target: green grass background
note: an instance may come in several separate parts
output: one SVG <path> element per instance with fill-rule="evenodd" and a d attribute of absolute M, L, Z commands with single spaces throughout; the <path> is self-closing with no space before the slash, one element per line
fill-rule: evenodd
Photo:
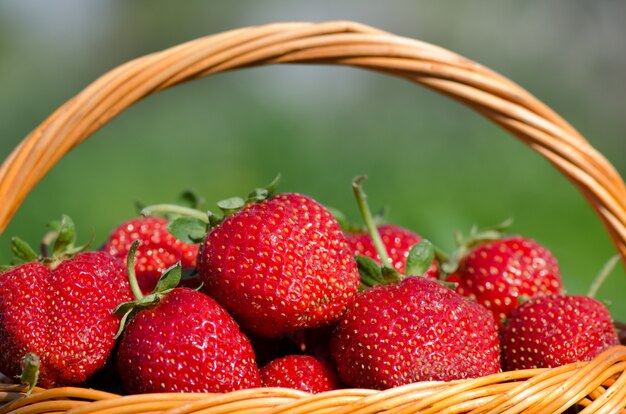
<path fill-rule="evenodd" d="M 0 261 L 8 262 L 10 235 L 18 235 L 36 245 L 48 222 L 69 213 L 78 224 L 81 241 L 93 234 L 99 245 L 113 226 L 135 214 L 133 202 L 157 203 L 171 200 L 184 188 L 195 188 L 211 208 L 217 200 L 244 193 L 282 173 L 282 190 L 303 192 L 358 219 L 349 183 L 356 174 L 369 174 L 366 186 L 372 207 L 389 206 L 389 220 L 415 230 L 445 249 L 453 248 L 453 231 L 468 231 L 472 225 L 486 226 L 514 217 L 512 232 L 530 236 L 550 248 L 559 259 L 567 288 L 572 293 L 584 293 L 593 277 L 615 251 L 598 219 L 575 188 L 544 159 L 478 115 L 455 102 L 406 81 L 351 68 L 288 66 L 239 71 L 201 80 L 159 94 L 135 105 L 65 157 L 31 193 L 0 238 Z M 618 1 L 448 1 L 286 1 L 117 1 L 101 2 L 25 0 L 1 0 L 0 7 L 0 157 L 5 158 L 14 146 L 52 111 L 107 70 L 133 58 L 201 36 L 239 27 L 277 21 L 320 21 L 346 19 L 366 23 L 394 33 L 438 44 L 486 65 L 523 85 L 581 131 L 625 175 L 626 151 L 623 97 L 626 90 L 626 29 L 623 24 L 626 3 Z M 613 316 L 626 321 L 626 275 L 620 265 L 598 296 L 612 302 Z"/>

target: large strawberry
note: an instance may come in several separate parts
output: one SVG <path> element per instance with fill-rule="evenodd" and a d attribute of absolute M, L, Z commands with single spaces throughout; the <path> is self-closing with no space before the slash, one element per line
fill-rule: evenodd
<path fill-rule="evenodd" d="M 448 281 L 458 283 L 457 292 L 474 300 L 489 309 L 498 323 L 506 319 L 517 306 L 520 297 L 531 297 L 562 292 L 563 286 L 557 261 L 549 250 L 535 241 L 521 236 L 510 236 L 487 241 L 479 242 L 462 255 L 457 269 L 448 277 Z"/>
<path fill-rule="evenodd" d="M 620 344 L 609 311 L 602 303 L 588 296 L 560 295 L 550 295 L 530 299 L 520 304 L 507 321 L 502 330 L 502 352 L 504 365 L 508 370 L 531 368 L 554 367 L 573 362 L 589 360 L 610 346 Z"/>
<path fill-rule="evenodd" d="M 195 269 L 198 250 L 198 244 L 184 243 L 173 236 L 167 229 L 168 219 L 161 217 L 137 217 L 122 223 L 111 232 L 101 249 L 122 260 L 125 261 L 132 243 L 136 240 L 142 241 L 136 253 L 135 270 L 142 292 L 149 293 L 154 289 L 160 276 L 166 269 L 180 261 L 184 269 Z"/>
<path fill-rule="evenodd" d="M 383 389 L 417 381 L 462 379 L 476 377 L 498 372 L 500 368 L 499 338 L 496 324 L 487 309 L 461 296 L 439 282 L 423 277 L 402 275 L 383 261 L 382 269 L 371 266 L 361 266 L 363 284 L 375 286 L 365 289 L 348 308 L 333 334 L 330 349 L 342 380 L 350 386 Z M 371 235 L 375 240 L 377 231 L 365 202 L 365 195 L 360 184 L 364 177 L 357 177 L 353 183 L 356 198 Z M 376 246 L 379 255 L 384 256 L 384 247 L 379 241 Z M 430 264 L 432 259 L 423 263 Z"/>
<path fill-rule="evenodd" d="M 205 291 L 221 304 L 252 333 L 262 336 L 277 336 L 300 329 L 326 325 L 338 320 L 357 293 L 359 278 L 354 259 L 337 222 L 327 209 L 309 197 L 294 193 L 285 193 L 247 202 L 239 199 L 235 210 L 208 232 L 200 251 L 198 269 Z"/>
<path fill-rule="evenodd" d="M 312 393 L 318 393 L 342 388 L 342 384 L 334 368 L 331 363 L 320 358 L 308 355 L 288 355 L 274 360 L 263 367 L 260 372 L 261 376 L 261 380 L 264 387 L 279 387 L 295 389 Z"/>
<path fill-rule="evenodd" d="M 132 261 L 136 242 L 129 253 L 129 274 L 136 302 L 123 304 L 117 311 L 132 318 L 124 331 L 117 354 L 116 365 L 124 386 L 129 393 L 168 392 L 229 392 L 234 390 L 261 386 L 259 374 L 251 344 L 232 317 L 213 299 L 195 290 L 175 287 L 180 279 L 180 266 L 175 266 L 167 270 L 152 294 L 144 296 L 136 285 Z"/>
<path fill-rule="evenodd" d="M 51 256 L 39 257 L 22 241 L 14 239 L 14 250 L 27 262 L 0 273 L 0 371 L 12 377 L 21 372 L 20 363 L 27 353 L 35 353 L 40 359 L 39 385 L 47 387 L 81 383 L 97 370 L 104 366 L 115 343 L 114 337 L 120 323 L 120 317 L 112 313 L 115 307 L 131 298 L 125 269 L 119 261 L 105 252 L 82 252 L 74 246 L 73 223 L 65 216 L 55 233 L 57 239 L 50 243 Z"/>
<path fill-rule="evenodd" d="M 387 252 L 390 263 L 395 269 L 401 273 L 406 273 L 406 263 L 410 250 L 416 245 L 422 241 L 422 237 L 411 231 L 402 227 L 391 224 L 383 224 L 376 227 Z M 355 255 L 364 255 L 380 263 L 381 260 L 377 252 L 371 237 L 367 231 L 360 232 L 346 232 L 345 235 L 348 242 Z M 432 263 L 423 275 L 435 279 L 439 278 L 439 265 L 437 260 L 433 259 Z"/>
<path fill-rule="evenodd" d="M 361 293 L 349 308 L 334 333 L 331 343 L 331 351 L 341 378 L 350 386 L 383 389 L 418 381 L 442 380 L 446 381 L 483 376 L 500 371 L 500 357 L 497 327 L 490 313 L 483 307 L 466 299 L 438 282 L 422 277 L 409 277 L 399 282 L 384 286 L 376 286 Z"/>

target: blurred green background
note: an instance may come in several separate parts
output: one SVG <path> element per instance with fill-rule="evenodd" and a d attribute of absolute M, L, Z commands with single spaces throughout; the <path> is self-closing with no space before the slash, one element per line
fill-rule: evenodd
<path fill-rule="evenodd" d="M 358 218 L 349 183 L 356 174 L 368 173 L 366 187 L 372 207 L 389 205 L 389 219 L 417 231 L 445 249 L 452 248 L 454 230 L 468 231 L 472 225 L 487 226 L 511 217 L 516 219 L 511 231 L 532 237 L 551 249 L 559 259 L 568 291 L 583 294 L 593 277 L 615 251 L 598 219 L 573 186 L 541 157 L 476 114 L 453 101 L 402 80 L 350 68 L 287 66 L 238 71 L 199 81 L 161 93 L 129 109 L 62 160 L 32 192 L 0 239 L 0 261 L 8 262 L 10 235 L 18 235 L 36 245 L 48 222 L 66 212 L 76 220 L 82 241 L 94 234 L 98 245 L 113 226 L 135 214 L 134 202 L 156 203 L 172 200 L 183 188 L 195 188 L 207 201 L 207 206 L 270 181 L 279 172 L 283 174 L 282 190 L 302 192 Z M 626 123 L 623 100 L 626 89 L 626 3 L 618 0 L 497 2 L 491 1 L 291 1 L 159 1 L 1 0 L 0 9 L 0 156 L 4 159 L 14 146 L 52 111 L 104 72 L 133 58 L 201 36 L 239 27 L 277 21 L 319 21 L 345 19 L 366 23 L 394 33 L 438 44 L 486 65 L 521 84 L 578 128 L 624 175 L 626 171 Z M 615 317 L 626 321 L 626 275 L 620 265 L 598 296 L 613 302 L 612 311 Z"/>

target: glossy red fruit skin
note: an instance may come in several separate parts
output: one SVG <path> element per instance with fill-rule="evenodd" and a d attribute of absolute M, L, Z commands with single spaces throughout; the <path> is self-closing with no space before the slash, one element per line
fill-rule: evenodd
<path fill-rule="evenodd" d="M 114 337 L 119 327 L 120 317 L 112 312 L 121 303 L 131 300 L 132 296 L 128 283 L 125 269 L 118 260 L 103 252 L 85 252 L 62 262 L 53 270 L 37 262 L 20 265 L 0 274 L 0 371 L 12 377 L 21 373 L 20 361 L 28 351 L 39 355 L 41 363 L 38 385 L 47 388 L 82 383 L 93 373 L 104 366 L 115 344 Z"/>
<path fill-rule="evenodd" d="M 569 295 L 550 295 L 533 298 L 519 305 L 504 326 L 501 331 L 503 364 L 509 370 L 532 368 L 550 368 L 573 362 L 590 360 L 610 346 L 620 344 L 609 311 L 602 303 L 590 297 Z"/>
<path fill-rule="evenodd" d="M 461 260 L 458 270 L 448 277 L 448 281 L 459 283 L 455 290 L 460 294 L 474 300 L 489 309 L 500 326 L 516 307 L 520 297 L 531 297 L 561 293 L 563 286 L 557 261 L 549 250 L 535 241 L 519 236 L 513 236 L 483 243 L 470 250 L 466 256 Z"/>
<path fill-rule="evenodd" d="M 140 311 L 127 326 L 119 345 L 116 361 L 116 366 L 126 390 L 132 394 L 162 392 L 228 392 L 240 389 L 260 387 L 259 372 L 250 342 L 230 315 L 210 297 L 189 288 L 175 288 L 153 307 Z"/>
<path fill-rule="evenodd" d="M 249 331 L 260 336 L 275 337 L 301 329 L 326 325 L 339 319 L 358 291 L 359 277 L 355 262 L 338 223 L 327 209 L 309 197 L 294 193 L 278 194 L 266 201 L 249 205 L 239 212 L 227 217 L 222 224 L 214 228 L 207 234 L 199 255 L 198 272 L 205 291 L 223 306 Z"/>
<path fill-rule="evenodd" d="M 403 274 L 405 273 L 406 260 L 412 247 L 421 241 L 422 237 L 411 231 L 396 225 L 386 224 L 377 227 L 377 228 L 387 252 L 392 266 L 398 271 Z M 345 232 L 345 236 L 354 255 L 364 255 L 380 263 L 381 259 L 377 253 L 370 235 L 366 233 Z M 423 276 L 434 279 L 439 279 L 439 262 L 435 259 L 432 264 Z"/>
<path fill-rule="evenodd" d="M 160 217 L 138 217 L 127 221 L 121 224 L 112 231 L 101 249 L 116 257 L 125 263 L 130 247 L 135 240 L 141 241 L 135 255 L 135 270 L 139 285 L 144 294 L 151 293 L 158 281 L 163 271 L 180 261 L 183 269 L 194 269 L 196 265 L 199 246 L 195 244 L 187 244 L 175 238 L 167 229 L 168 220 Z M 186 287 L 196 287 L 199 283 L 192 283 Z"/>
<path fill-rule="evenodd" d="M 378 389 L 384 389 L 419 381 L 441 380 L 446 381 L 483 376 L 500 371 L 499 339 L 496 325 L 490 313 L 483 307 L 459 295 L 435 281 L 421 277 L 409 277 L 396 284 L 374 287 L 362 292 L 348 309 L 331 338 L 331 352 L 341 378 L 348 386 Z"/>
<path fill-rule="evenodd" d="M 261 381 L 264 387 L 278 387 L 294 389 L 312 393 L 318 393 L 343 388 L 342 384 L 334 368 L 328 361 L 309 355 L 289 355 L 273 360 L 261 369 Z"/>

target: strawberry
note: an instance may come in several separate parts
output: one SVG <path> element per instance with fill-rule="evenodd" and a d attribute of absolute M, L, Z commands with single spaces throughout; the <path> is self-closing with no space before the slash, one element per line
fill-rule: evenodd
<path fill-rule="evenodd" d="M 510 370 L 532 368 L 550 368 L 573 362 L 591 359 L 610 346 L 620 344 L 609 311 L 602 303 L 588 296 L 561 295 L 557 294 L 532 298 L 520 304 L 507 321 L 502 330 L 502 352 L 504 365 Z"/>
<path fill-rule="evenodd" d="M 406 269 L 406 261 L 409 255 L 410 249 L 422 241 L 422 237 L 409 230 L 392 224 L 377 225 L 377 229 L 388 254 L 389 262 L 399 273 L 405 273 Z M 346 232 L 345 235 L 349 245 L 355 255 L 364 255 L 380 263 L 381 259 L 377 253 L 371 237 L 368 232 Z M 439 278 L 439 268 L 438 261 L 435 259 L 423 275 L 435 279 Z"/>
<path fill-rule="evenodd" d="M 498 332 L 496 324 L 488 310 L 449 289 L 440 282 L 424 277 L 403 275 L 391 267 L 388 261 L 383 260 L 381 267 L 376 267 L 371 258 L 358 260 L 362 284 L 366 286 L 349 307 L 331 336 L 330 351 L 342 380 L 350 386 L 383 389 L 418 381 L 442 380 L 446 381 L 486 375 L 500 371 L 500 357 Z M 353 190 L 368 230 L 373 239 L 379 256 L 384 257 L 385 251 L 372 219 L 361 184 L 365 177 L 360 176 L 353 181 Z M 416 248 L 412 248 L 407 259 L 407 267 L 412 268 L 414 261 L 420 263 L 420 269 L 426 269 L 432 262 L 433 250 L 430 244 L 423 240 Z M 425 243 L 428 248 L 422 249 Z"/>
<path fill-rule="evenodd" d="M 241 332 L 238 326 L 229 314 L 210 297 L 189 288 L 175 288 L 153 307 L 139 312 L 131 321 L 125 331 L 119 346 L 116 364 L 125 388 L 130 393 L 169 392 L 229 392 L 235 390 L 260 386 L 259 374 L 250 342 Z"/>
<path fill-rule="evenodd" d="M 214 298 L 251 332 L 259 336 L 276 337 L 296 330 L 327 325 L 339 319 L 357 293 L 359 278 L 355 262 L 338 223 L 327 209 L 309 197 L 294 193 L 285 193 L 246 202 L 240 199 L 236 202 L 237 209 L 226 208 L 234 199 L 220 205 L 229 214 L 206 234 L 199 256 L 198 271 L 205 292 Z"/>
<path fill-rule="evenodd" d="M 167 270 L 151 295 L 143 296 L 137 285 L 133 264 L 134 250 L 138 246 L 136 241 L 130 248 L 128 264 L 130 282 L 137 300 L 120 306 L 116 311 L 131 318 L 123 333 L 117 353 L 116 366 L 125 389 L 130 393 L 177 392 L 229 392 L 235 390 L 260 386 L 259 372 L 250 342 L 230 315 L 214 300 L 198 291 L 183 287 L 174 287 L 179 283 L 181 270 L 180 264 Z"/>
<path fill-rule="evenodd" d="M 260 372 L 261 377 L 261 381 L 264 387 L 278 387 L 295 389 L 312 393 L 318 393 L 342 388 L 342 384 L 333 367 L 328 361 L 309 355 L 289 355 L 274 360 L 262 368 Z"/>
<path fill-rule="evenodd" d="M 331 339 L 331 352 L 342 380 L 350 386 L 380 389 L 384 389 L 417 381 L 450 380 L 478 377 L 499 372 L 499 347 L 497 327 L 490 313 L 483 307 L 466 299 L 438 282 L 422 277 L 408 277 L 399 282 L 383 286 L 379 285 L 363 291 L 346 311 Z"/>
<path fill-rule="evenodd" d="M 557 261 L 549 250 L 535 241 L 521 236 L 511 236 L 478 243 L 462 256 L 457 269 L 446 280 L 458 283 L 457 292 L 476 301 L 490 310 L 497 322 L 501 325 L 502 321 L 508 317 L 517 306 L 519 297 L 531 297 L 559 293 L 563 288 L 559 267 Z"/>
<path fill-rule="evenodd" d="M 183 269 L 195 269 L 198 250 L 198 245 L 185 243 L 174 237 L 167 229 L 168 219 L 161 217 L 137 217 L 122 223 L 111 232 L 101 249 L 118 258 L 124 262 L 134 240 L 140 240 L 141 244 L 138 249 L 136 255 L 135 269 L 139 284 L 143 293 L 149 293 L 154 289 L 162 272 L 179 261 L 181 262 Z M 194 288 L 199 284 L 192 281 L 189 286 Z"/>
<path fill-rule="evenodd" d="M 34 353 L 40 360 L 39 384 L 44 387 L 52 387 L 82 383 L 91 375 L 104 366 L 115 344 L 114 336 L 120 325 L 120 317 L 112 313 L 115 307 L 131 298 L 125 269 L 119 261 L 105 252 L 82 252 L 74 246 L 74 234 L 73 225 L 68 217 L 64 217 L 57 232 L 52 233 L 57 237 L 48 247 L 52 247 L 53 253 L 52 257 L 38 257 L 34 251 L 19 239 L 14 239 L 14 249 L 22 259 L 27 261 L 0 274 L 0 371 L 10 376 L 15 376 L 21 372 L 20 363 L 27 353 Z"/>

